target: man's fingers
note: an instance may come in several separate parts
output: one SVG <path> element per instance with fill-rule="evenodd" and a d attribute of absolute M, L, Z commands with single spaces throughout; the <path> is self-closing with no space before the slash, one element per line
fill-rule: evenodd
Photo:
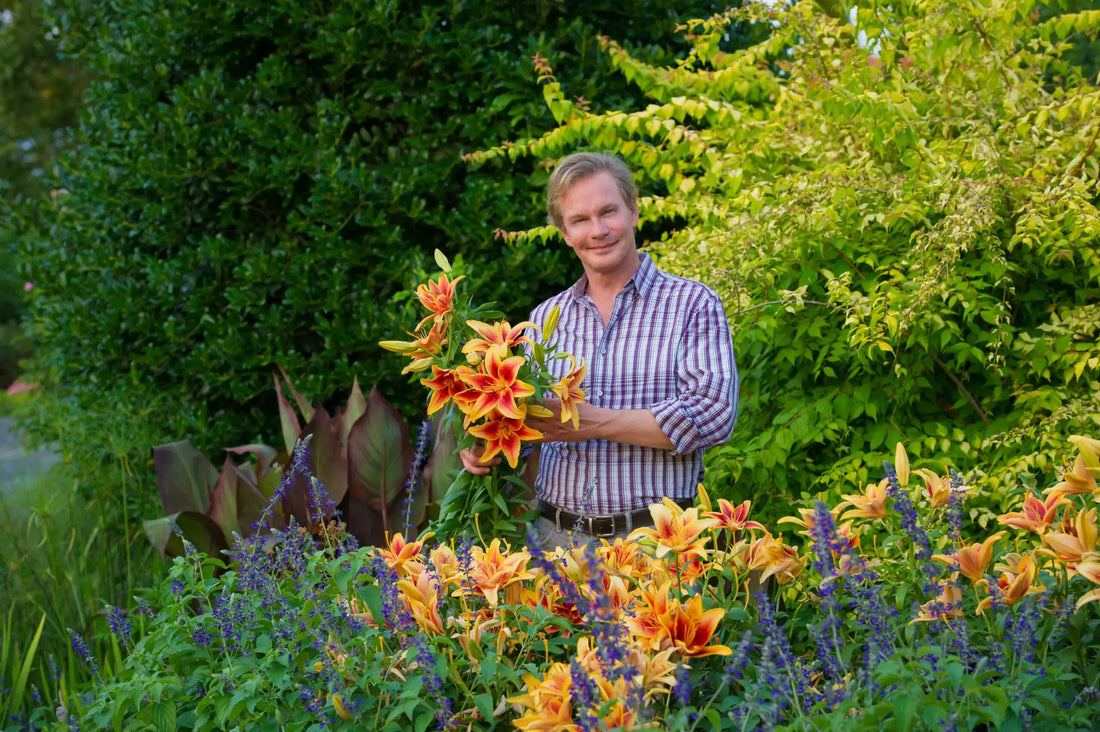
<path fill-rule="evenodd" d="M 472 448 L 467 448 L 460 451 L 459 454 L 465 470 L 469 473 L 476 475 L 484 475 L 489 473 L 492 466 L 498 464 L 501 460 L 499 456 L 495 457 L 491 460 L 486 462 L 481 462 L 480 458 L 485 449 L 480 445 L 476 445 Z"/>

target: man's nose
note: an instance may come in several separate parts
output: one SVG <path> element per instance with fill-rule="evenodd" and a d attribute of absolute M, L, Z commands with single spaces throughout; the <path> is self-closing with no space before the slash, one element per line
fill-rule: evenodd
<path fill-rule="evenodd" d="M 609 232 L 609 228 L 602 216 L 596 218 L 593 232 L 597 236 L 602 236 Z"/>

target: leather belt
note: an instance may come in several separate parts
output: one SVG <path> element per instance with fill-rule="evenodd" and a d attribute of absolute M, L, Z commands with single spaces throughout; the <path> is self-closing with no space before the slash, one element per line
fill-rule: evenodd
<path fill-rule="evenodd" d="M 541 515 L 555 524 L 557 531 L 569 531 L 577 529 L 595 538 L 607 537 L 630 532 L 635 528 L 654 525 L 652 516 L 648 508 L 623 513 L 600 515 L 587 515 L 575 513 L 542 500 L 538 500 L 538 509 Z M 694 504 L 694 498 L 675 500 L 681 508 L 691 508 Z"/>

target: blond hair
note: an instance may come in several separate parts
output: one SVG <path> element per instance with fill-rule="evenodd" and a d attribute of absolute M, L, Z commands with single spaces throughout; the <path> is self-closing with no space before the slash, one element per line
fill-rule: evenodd
<path fill-rule="evenodd" d="M 565 194 L 573 184 L 603 171 L 611 174 L 626 204 L 632 208 L 637 208 L 638 190 L 630 170 L 622 160 L 615 155 L 604 153 L 583 152 L 572 154 L 562 159 L 556 167 L 547 184 L 547 208 L 548 222 L 559 229 L 563 229 L 560 203 Z"/>

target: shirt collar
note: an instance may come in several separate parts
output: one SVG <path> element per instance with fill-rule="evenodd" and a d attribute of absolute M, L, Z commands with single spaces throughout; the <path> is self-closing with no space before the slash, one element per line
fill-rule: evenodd
<path fill-rule="evenodd" d="M 624 289 L 632 283 L 637 293 L 643 300 L 647 297 L 658 275 L 659 271 L 648 253 L 639 253 L 640 266 L 624 287 Z M 570 289 L 571 296 L 574 300 L 579 302 L 583 301 L 586 295 L 587 283 L 587 275 L 583 274 Z"/>

